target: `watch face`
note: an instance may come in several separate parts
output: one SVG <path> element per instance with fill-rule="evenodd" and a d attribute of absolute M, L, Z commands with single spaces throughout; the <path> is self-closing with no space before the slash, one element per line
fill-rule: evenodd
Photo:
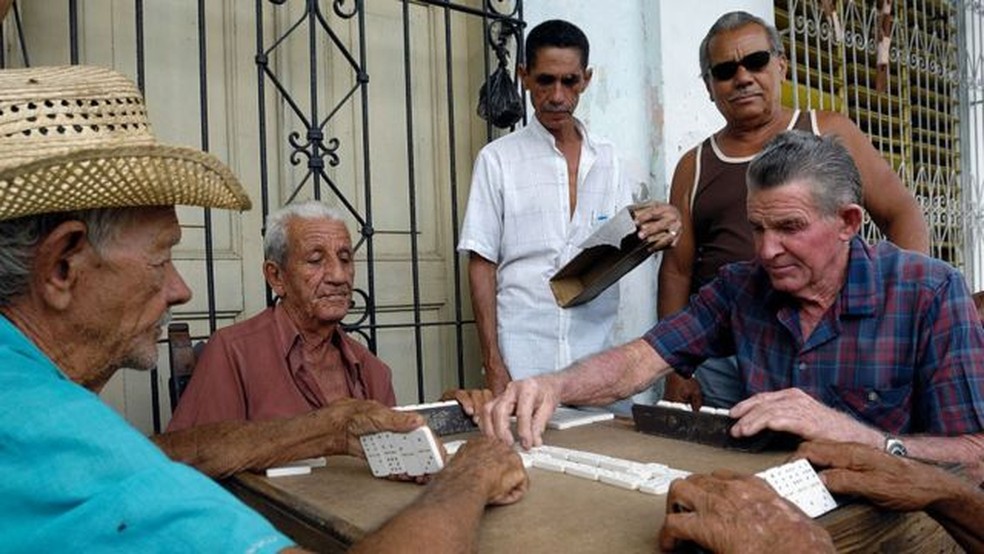
<path fill-rule="evenodd" d="M 886 440 L 885 448 L 886 452 L 893 455 L 900 456 L 907 456 L 907 450 L 904 445 L 900 440 L 894 438 L 890 438 Z"/>

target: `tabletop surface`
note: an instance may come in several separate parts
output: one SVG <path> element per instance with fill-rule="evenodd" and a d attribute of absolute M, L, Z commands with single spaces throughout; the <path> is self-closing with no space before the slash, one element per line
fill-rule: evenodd
<path fill-rule="evenodd" d="M 656 536 L 665 515 L 666 495 L 652 495 L 535 468 L 530 470 L 531 489 L 517 504 L 487 509 L 480 529 L 479 550 L 484 553 L 527 551 L 604 552 L 654 552 Z M 346 543 L 354 542 L 409 504 L 422 491 L 419 485 L 372 478 L 365 460 L 344 456 L 328 457 L 327 467 L 315 469 L 310 475 L 275 478 L 246 473 L 235 477 L 232 489 L 243 488 L 328 531 Z M 638 433 L 628 421 L 615 420 L 560 431 L 548 430 L 544 435 L 544 443 L 643 462 L 657 462 L 692 472 L 707 472 L 722 468 L 750 474 L 786 462 L 790 452 L 743 453 Z M 901 545 L 891 551 L 952 550 L 952 542 L 940 539 L 940 528 L 922 513 L 909 516 L 878 511 L 866 505 L 854 503 L 822 516 L 819 521 L 829 530 L 841 551 L 871 549 L 871 535 Z"/>

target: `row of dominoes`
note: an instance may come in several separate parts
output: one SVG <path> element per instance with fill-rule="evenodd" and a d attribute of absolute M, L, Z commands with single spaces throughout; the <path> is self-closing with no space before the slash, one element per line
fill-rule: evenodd
<path fill-rule="evenodd" d="M 665 494 L 672 480 L 689 475 L 688 472 L 672 468 L 663 464 L 638 462 L 590 452 L 547 445 L 526 450 L 516 449 L 526 467 L 567 474 L 576 477 L 597 481 L 629 490 L 636 490 L 650 494 Z M 452 455 L 466 441 L 453 441 L 445 444 L 448 454 Z"/>
<path fill-rule="evenodd" d="M 590 452 L 553 446 L 546 445 L 532 448 L 529 452 L 519 452 L 524 458 L 524 463 L 536 468 L 563 473 L 577 477 L 597 481 L 629 490 L 636 490 L 649 494 L 665 494 L 670 484 L 674 479 L 687 476 L 689 472 L 672 468 L 663 464 L 638 462 Z"/>
<path fill-rule="evenodd" d="M 686 403 L 673 402 L 661 400 L 655 404 L 660 407 L 669 408 L 681 410 L 689 412 L 693 412 L 692 406 Z M 699 411 L 700 413 L 704 413 L 727 416 L 730 414 L 730 410 L 725 408 L 716 408 L 708 406 L 702 406 Z"/>
<path fill-rule="evenodd" d="M 686 477 L 689 472 L 672 468 L 663 464 L 638 462 L 584 451 L 545 445 L 527 451 L 517 450 L 523 460 L 524 466 L 562 473 L 628 489 L 651 494 L 666 494 L 673 479 Z M 782 496 L 791 501 L 811 517 L 817 517 L 837 507 L 837 504 L 812 467 L 807 461 L 803 459 L 773 467 L 757 474 Z M 448 452 L 451 456 L 466 441 L 455 441 L 445 444 Z"/>

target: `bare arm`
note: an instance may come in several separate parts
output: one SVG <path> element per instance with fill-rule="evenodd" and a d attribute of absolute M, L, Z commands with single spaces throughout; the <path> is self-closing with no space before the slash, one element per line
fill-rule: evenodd
<path fill-rule="evenodd" d="M 818 124 L 822 134 L 833 134 L 839 136 L 850 151 L 859 169 L 862 178 L 864 206 L 874 221 L 887 238 L 902 248 L 929 254 L 929 236 L 928 227 L 920 207 L 911 192 L 907 190 L 891 167 L 873 146 L 869 138 L 848 118 L 835 112 L 818 112 Z"/>
<path fill-rule="evenodd" d="M 624 345 L 616 347 L 579 361 L 563 371 L 523 380 L 511 382 L 503 393 L 484 405 L 479 425 L 486 435 L 498 437 L 510 444 L 514 441 L 510 426 L 510 415 L 516 415 L 516 429 L 523 447 L 528 448 L 542 444 L 541 436 L 552 413 L 560 402 L 582 405 L 604 405 L 637 392 L 672 370 L 654 349 L 642 339 L 636 339 Z"/>
<path fill-rule="evenodd" d="M 482 354 L 486 385 L 495 394 L 501 393 L 511 379 L 499 349 L 497 330 L 497 305 L 496 301 L 497 285 L 497 264 L 488 260 L 474 252 L 470 252 L 468 269 L 472 303 Z"/>
<path fill-rule="evenodd" d="M 835 493 L 861 496 L 884 508 L 903 511 L 924 510 L 944 527 L 967 552 L 983 552 L 984 546 L 984 492 L 961 478 L 936 467 L 905 458 L 897 457 L 864 445 L 827 442 L 809 442 L 800 446 L 796 456 L 808 458 L 814 466 L 830 468 L 820 472 L 820 476 L 830 490 Z"/>
<path fill-rule="evenodd" d="M 357 554 L 366 553 L 414 552 L 452 553 L 477 551 L 477 533 L 481 517 L 487 504 L 508 504 L 519 500 L 528 488 L 528 478 L 518 455 L 506 444 L 497 440 L 484 437 L 469 440 L 457 453 L 446 468 L 436 475 L 417 500 L 389 521 L 381 528 L 354 546 L 349 552 Z"/>
<path fill-rule="evenodd" d="M 696 255 L 696 246 L 690 204 L 694 183 L 696 167 L 696 150 L 688 151 L 677 165 L 673 177 L 670 194 L 670 203 L 679 210 L 682 225 L 680 231 L 677 244 L 664 252 L 658 275 L 658 288 L 657 311 L 660 320 L 686 307 L 689 298 L 693 276 L 693 266 Z M 696 380 L 685 378 L 675 373 L 666 376 L 664 398 L 669 401 L 689 403 L 699 410 L 702 403 L 702 396 L 699 384 Z"/>
<path fill-rule="evenodd" d="M 382 431 L 408 432 L 424 424 L 424 420 L 419 414 L 393 411 L 374 401 L 341 399 L 324 408 L 293 418 L 255 422 L 233 421 L 210 424 L 152 436 L 152 440 L 173 460 L 188 464 L 211 477 L 222 478 L 244 470 L 260 470 L 298 459 L 337 454 L 363 456 L 359 436 L 364 434 Z"/>
<path fill-rule="evenodd" d="M 670 203 L 679 211 L 681 223 L 677 244 L 672 248 L 664 252 L 658 275 L 658 300 L 657 307 L 659 319 L 663 319 L 686 306 L 690 294 L 693 266 L 696 248 L 690 208 L 690 199 L 695 169 L 695 150 L 690 150 L 679 162 L 674 173 L 670 194 Z"/>
<path fill-rule="evenodd" d="M 875 448 L 883 448 L 886 433 L 860 422 L 847 414 L 826 406 L 799 389 L 792 388 L 771 392 L 760 393 L 737 404 L 731 410 L 731 416 L 739 420 L 731 429 L 734 436 L 751 436 L 766 428 L 794 433 L 808 440 L 824 440 L 859 443 Z M 984 434 L 968 434 L 959 436 L 935 436 L 909 435 L 902 437 L 910 456 L 924 460 L 969 463 L 984 459 Z"/>
<path fill-rule="evenodd" d="M 902 437 L 910 456 L 921 459 L 935 461 L 969 463 L 984 460 L 984 433 L 956 436 L 926 436 L 912 435 Z"/>

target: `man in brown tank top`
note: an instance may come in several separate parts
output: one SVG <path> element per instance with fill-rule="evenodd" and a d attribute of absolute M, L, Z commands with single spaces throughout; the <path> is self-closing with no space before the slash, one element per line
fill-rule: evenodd
<path fill-rule="evenodd" d="M 838 113 L 823 111 L 798 112 L 781 105 L 781 93 L 788 66 L 777 30 L 760 18 L 739 10 L 721 16 L 707 33 L 700 47 L 701 74 L 711 99 L 727 121 L 724 127 L 684 155 L 676 167 L 671 187 L 671 203 L 680 210 L 683 229 L 677 246 L 665 252 L 659 272 L 658 314 L 661 319 L 686 306 L 689 295 L 714 278 L 720 266 L 753 258 L 752 240 L 745 210 L 745 172 L 748 164 L 768 141 L 783 131 L 795 128 L 825 135 L 836 134 L 851 153 L 862 175 L 864 204 L 871 217 L 888 239 L 901 247 L 927 253 L 929 248 L 928 229 L 919 205 L 867 137 L 850 119 Z M 667 378 L 664 398 L 674 401 L 728 407 L 745 397 L 732 359 L 711 360 L 696 372 L 697 379 L 686 380 L 674 374 Z"/>

